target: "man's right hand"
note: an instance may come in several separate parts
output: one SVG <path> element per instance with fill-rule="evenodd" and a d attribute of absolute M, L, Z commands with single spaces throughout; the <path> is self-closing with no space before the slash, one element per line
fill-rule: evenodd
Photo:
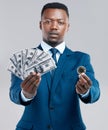
<path fill-rule="evenodd" d="M 36 97 L 37 89 L 41 80 L 41 78 L 40 73 L 37 73 L 35 72 L 31 74 L 26 78 L 25 79 L 21 84 L 22 91 L 25 97 L 29 99 L 32 99 L 35 95 Z"/>

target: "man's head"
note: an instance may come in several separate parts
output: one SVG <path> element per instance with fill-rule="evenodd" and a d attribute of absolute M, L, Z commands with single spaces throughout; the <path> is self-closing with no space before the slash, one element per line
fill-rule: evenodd
<path fill-rule="evenodd" d="M 61 3 L 55 2 L 51 3 L 47 3 L 46 5 L 44 5 L 41 11 L 41 18 L 43 14 L 46 9 L 51 9 L 49 8 L 54 9 L 61 9 L 65 11 L 68 17 L 69 17 L 69 12 L 67 6 Z"/>
<path fill-rule="evenodd" d="M 69 15 L 68 8 L 66 7 L 67 6 L 61 3 L 53 2 L 55 3 L 49 3 L 43 6 L 45 7 L 42 8 L 41 15 L 40 28 L 42 31 L 43 40 L 48 44 L 54 47 L 58 45 L 59 44 L 64 41 L 64 39 L 65 35 L 68 30 L 69 26 Z"/>

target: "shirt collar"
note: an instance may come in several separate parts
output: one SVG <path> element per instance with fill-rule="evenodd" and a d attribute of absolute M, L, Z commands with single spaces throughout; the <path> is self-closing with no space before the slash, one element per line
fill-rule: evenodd
<path fill-rule="evenodd" d="M 41 45 L 42 49 L 46 52 L 48 52 L 52 47 L 43 41 L 42 40 Z M 60 54 L 62 54 L 65 48 L 65 42 L 62 42 L 62 43 L 55 47 L 55 48 L 59 50 Z"/>

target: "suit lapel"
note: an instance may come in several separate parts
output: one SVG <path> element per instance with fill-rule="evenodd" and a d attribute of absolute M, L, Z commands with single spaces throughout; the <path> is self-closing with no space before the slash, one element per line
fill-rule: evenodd
<path fill-rule="evenodd" d="M 45 76 L 48 86 L 49 91 L 50 90 L 51 84 L 51 77 L 50 72 L 47 73 L 42 76 Z M 40 44 L 38 47 L 40 50 L 43 50 Z"/>
<path fill-rule="evenodd" d="M 51 87 L 51 76 L 50 72 L 49 72 L 45 74 L 46 76 L 46 77 L 47 82 L 48 86 L 49 91 Z"/>

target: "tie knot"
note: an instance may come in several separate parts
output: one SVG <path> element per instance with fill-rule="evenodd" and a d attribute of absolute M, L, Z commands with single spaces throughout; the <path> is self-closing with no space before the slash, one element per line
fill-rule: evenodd
<path fill-rule="evenodd" d="M 59 51 L 55 48 L 51 48 L 50 50 L 53 55 L 57 55 L 55 54 Z"/>

